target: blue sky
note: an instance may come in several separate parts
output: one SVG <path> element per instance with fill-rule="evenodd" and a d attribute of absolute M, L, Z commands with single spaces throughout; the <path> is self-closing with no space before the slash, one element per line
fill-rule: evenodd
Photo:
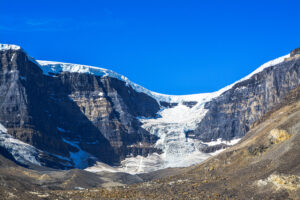
<path fill-rule="evenodd" d="M 22 1 L 16 0 L 12 1 L 0 0 L 0 43 L 8 43 L 19 44 L 32 56 L 38 59 L 61 61 L 105 67 L 115 71 L 126 76 L 131 80 L 153 91 L 169 94 L 188 94 L 215 91 L 245 76 L 265 62 L 274 58 L 287 54 L 291 50 L 300 46 L 300 2 L 289 0 L 282 1 L 256 0 L 228 1 L 220 0 L 168 0 L 142 0 L 96 1 L 82 0 Z"/>

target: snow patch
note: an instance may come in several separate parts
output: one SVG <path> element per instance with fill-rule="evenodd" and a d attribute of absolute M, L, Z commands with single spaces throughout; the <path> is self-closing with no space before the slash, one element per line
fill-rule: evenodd
<path fill-rule="evenodd" d="M 32 163 L 37 165 L 41 165 L 41 164 L 37 159 L 39 152 L 39 150 L 32 146 L 12 137 L 12 136 L 7 133 L 7 129 L 1 124 L 0 125 L 0 146 L 4 148 L 9 152 L 11 153 L 15 160 L 23 164 L 25 164 Z"/>
<path fill-rule="evenodd" d="M 57 126 L 57 130 L 60 132 L 65 133 L 70 131 L 68 131 L 62 128 L 58 127 Z"/>
<path fill-rule="evenodd" d="M 228 141 L 224 140 L 221 139 L 223 138 L 218 138 L 218 139 L 213 141 L 207 142 L 203 142 L 203 144 L 207 144 L 209 146 L 213 146 L 221 144 L 232 145 L 234 145 L 238 143 L 241 139 L 242 138 L 236 138 Z"/>
<path fill-rule="evenodd" d="M 74 147 L 78 149 L 78 151 L 76 152 L 69 152 L 71 158 L 76 168 L 86 168 L 88 165 L 88 161 L 90 158 L 94 158 L 91 155 L 81 149 L 76 143 L 77 142 L 67 140 L 63 138 L 63 141 L 68 144 L 69 144 Z"/>
<path fill-rule="evenodd" d="M 13 50 L 19 50 L 22 48 L 20 46 L 11 44 L 0 44 L 0 51 Z"/>
<path fill-rule="evenodd" d="M 0 132 L 7 133 L 7 129 L 0 123 Z"/>
<path fill-rule="evenodd" d="M 85 169 L 86 171 L 93 172 L 95 173 L 104 171 L 108 172 L 112 172 L 114 173 L 119 172 L 121 171 L 117 169 L 119 168 L 112 167 L 104 163 L 100 162 L 95 162 L 97 163 L 93 166 L 86 168 Z"/>
<path fill-rule="evenodd" d="M 70 161 L 70 159 L 59 155 L 50 153 L 45 151 L 42 152 L 42 151 L 29 144 L 23 142 L 19 140 L 14 138 L 10 135 L 7 133 L 7 129 L 1 124 L 0 125 L 0 146 L 7 150 L 14 158 L 17 161 L 23 164 L 28 164 L 30 163 L 35 164 L 41 166 L 41 164 L 39 160 L 40 155 L 43 154 L 48 154 L 48 155 L 56 157 L 63 160 Z M 65 165 L 68 166 L 72 166 L 69 164 Z"/>

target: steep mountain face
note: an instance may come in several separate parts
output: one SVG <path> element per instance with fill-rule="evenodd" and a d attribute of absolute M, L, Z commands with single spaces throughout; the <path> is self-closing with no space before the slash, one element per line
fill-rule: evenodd
<path fill-rule="evenodd" d="M 158 139 L 140 127 L 140 122 L 135 118 L 138 116 L 153 117 L 159 109 L 158 103 L 144 93 L 138 93 L 123 82 L 115 78 L 95 76 L 87 74 L 71 73 L 62 73 L 51 76 L 45 76 L 37 63 L 22 50 L 17 48 L 0 51 L 0 92 L 0 122 L 7 128 L 10 135 L 43 151 L 45 155 L 40 155 L 39 161 L 51 167 L 85 167 L 91 161 L 91 157 L 110 164 L 117 163 L 129 154 L 140 155 L 146 155 L 153 152 L 160 151 L 150 146 Z M 149 145 L 134 147 L 135 143 L 144 143 Z"/>
<path fill-rule="evenodd" d="M 79 169 L 65 170 L 52 170 L 46 169 L 35 171 L 20 167 L 0 155 L 0 196 L 5 199 L 126 199 L 215 199 L 219 200 L 230 199 L 236 200 L 245 199 L 261 200 L 262 199 L 279 200 L 283 199 L 296 200 L 300 199 L 300 87 L 298 86 L 289 93 L 275 109 L 267 113 L 251 127 L 250 131 L 245 136 L 240 143 L 211 158 L 200 164 L 191 167 L 179 169 L 166 169 L 147 174 L 133 175 L 118 173 L 109 173 L 93 174 Z M 135 185 L 123 185 L 127 183 Z M 113 186 L 124 186 L 122 187 L 111 187 Z"/>
<path fill-rule="evenodd" d="M 19 46 L 5 45 L 0 45 L 0 122 L 8 131 L 0 133 L 0 145 L 5 155 L 10 151 L 16 161 L 26 164 L 32 163 L 57 168 L 84 168 L 95 165 L 87 170 L 92 171 L 103 162 L 112 165 L 121 165 L 115 170 L 136 173 L 147 172 L 170 167 L 186 167 L 200 162 L 234 144 L 249 131 L 253 123 L 282 102 L 287 93 L 299 85 L 300 76 L 299 69 L 300 64 L 299 49 L 295 49 L 288 55 L 269 62 L 263 65 L 254 72 L 241 80 L 216 92 L 203 94 L 176 96 L 160 94 L 148 90 L 130 81 L 125 77 L 106 69 L 82 65 L 45 61 L 37 61 L 30 57 Z"/>
<path fill-rule="evenodd" d="M 295 200 L 300 200 L 300 101 L 300 86 L 291 91 L 275 109 L 269 112 L 258 122 L 253 126 L 240 143 L 228 149 L 216 156 L 203 162 L 202 164 L 183 169 L 179 174 L 123 188 L 115 188 L 108 190 L 101 188 L 93 191 L 79 192 L 75 191 L 71 192 L 62 192 L 58 194 L 67 198 L 81 198 L 88 194 L 96 198 L 143 199 L 214 199 L 219 200 L 230 199 L 235 200 L 248 199 L 259 200 L 263 199 L 268 200 L 280 200 L 284 199 Z"/>
<path fill-rule="evenodd" d="M 300 60 L 297 53 L 291 53 L 291 55 L 284 56 L 264 64 L 250 75 L 233 84 L 213 93 L 172 97 L 166 108 L 159 113 L 161 117 L 154 119 L 142 119 L 143 127 L 151 133 L 160 136 L 155 146 L 164 150 L 160 156 L 155 155 L 146 157 L 128 158 L 122 162 L 123 166 L 127 169 L 131 167 L 140 170 L 139 172 L 144 172 L 171 167 L 184 167 L 196 164 L 219 152 L 225 148 L 236 143 L 238 138 L 242 138 L 247 133 L 254 122 L 261 118 L 264 114 L 280 104 L 288 92 L 299 85 L 300 76 L 299 72 Z"/>
<path fill-rule="evenodd" d="M 220 96 L 206 103 L 205 107 L 208 111 L 207 113 L 194 132 L 196 138 L 206 141 L 214 140 L 218 138 L 222 138 L 226 140 L 230 140 L 236 137 L 243 137 L 248 131 L 251 125 L 269 111 L 279 104 L 289 91 L 299 85 L 300 81 L 300 75 L 299 71 L 300 67 L 300 60 L 297 53 L 299 51 L 294 50 L 291 54 L 290 58 L 283 62 L 265 69 L 261 72 L 252 76 L 251 78 L 236 84 L 230 90 L 226 91 Z"/>

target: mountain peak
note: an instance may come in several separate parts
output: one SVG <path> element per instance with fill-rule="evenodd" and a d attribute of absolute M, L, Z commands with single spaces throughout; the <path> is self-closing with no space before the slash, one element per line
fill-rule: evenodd
<path fill-rule="evenodd" d="M 0 44 L 0 51 L 11 50 L 18 50 L 22 49 L 20 46 L 11 44 Z"/>

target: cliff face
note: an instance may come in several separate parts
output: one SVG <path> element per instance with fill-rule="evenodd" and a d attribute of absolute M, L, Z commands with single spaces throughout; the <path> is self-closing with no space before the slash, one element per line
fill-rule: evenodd
<path fill-rule="evenodd" d="M 249 199 L 258 200 L 291 199 L 300 200 L 300 129 L 300 86 L 291 91 L 277 108 L 264 115 L 262 120 L 252 127 L 240 143 L 198 165 L 182 169 L 176 169 L 178 174 L 122 188 L 116 188 L 110 191 L 98 190 L 89 191 L 89 194 L 96 198 L 119 198 L 142 199 L 219 199 L 217 200 L 232 199 L 239 200 Z M 84 198 L 84 193 L 73 191 L 71 195 L 67 196 L 70 192 L 60 192 L 63 197 Z"/>
<path fill-rule="evenodd" d="M 139 143 L 152 144 L 158 139 L 140 127 L 140 122 L 135 118 L 138 116 L 153 117 L 159 109 L 157 102 L 146 94 L 137 92 L 123 82 L 113 78 L 74 73 L 62 73 L 52 76 L 45 76 L 36 62 L 28 57 L 23 50 L 10 49 L 5 51 L 0 51 L 0 123 L 4 125 L 12 136 L 34 146 L 39 149 L 53 155 L 68 157 L 73 153 L 83 151 L 106 163 L 117 163 L 129 154 L 146 155 L 150 152 L 160 151 L 148 145 L 137 148 L 133 144 Z M 49 159 L 44 156 L 41 160 L 50 166 Z M 74 160 L 67 164 L 71 167 L 75 165 Z M 56 163 L 54 167 L 63 167 Z"/>
<path fill-rule="evenodd" d="M 57 168 L 85 168 L 96 160 L 111 164 L 118 164 L 127 157 L 144 156 L 154 153 L 160 154 L 156 163 L 152 157 L 129 160 L 129 167 L 136 163 L 137 169 L 143 165 L 149 168 L 149 163 L 159 167 L 164 164 L 178 164 L 179 160 L 186 156 L 194 162 L 199 162 L 191 154 L 198 153 L 202 159 L 202 152 L 210 152 L 229 146 L 222 143 L 212 146 L 203 143 L 221 138 L 227 140 L 244 136 L 249 130 L 251 126 L 265 114 L 281 103 L 288 92 L 300 84 L 300 58 L 298 49 L 291 52 L 290 57 L 279 63 L 266 68 L 250 77 L 239 82 L 221 94 L 217 93 L 182 96 L 173 96 L 156 94 L 117 76 L 111 72 L 111 76 L 100 74 L 75 72 L 69 69 L 77 68 L 74 64 L 67 70 L 50 70 L 51 66 L 47 66 L 51 72 L 45 73 L 44 68 L 22 50 L 13 48 L 0 51 L 0 122 L 8 129 L 8 133 L 15 138 L 31 145 L 40 150 L 37 156 L 42 165 Z M 100 70 L 90 66 L 89 70 Z M 211 155 L 204 155 L 205 159 Z M 190 136 L 193 140 L 185 138 Z"/>
<path fill-rule="evenodd" d="M 264 114 L 272 109 L 281 102 L 288 92 L 300 84 L 300 61 L 299 57 L 291 53 L 292 57 L 281 63 L 265 69 L 261 72 L 254 75 L 249 79 L 238 83 L 218 97 L 205 104 L 205 108 L 208 112 L 198 125 L 197 129 L 194 132 L 196 138 L 206 141 L 210 141 L 219 138 L 229 140 L 235 137 L 242 137 L 247 133 L 251 125 L 257 120 L 261 118 Z"/>

